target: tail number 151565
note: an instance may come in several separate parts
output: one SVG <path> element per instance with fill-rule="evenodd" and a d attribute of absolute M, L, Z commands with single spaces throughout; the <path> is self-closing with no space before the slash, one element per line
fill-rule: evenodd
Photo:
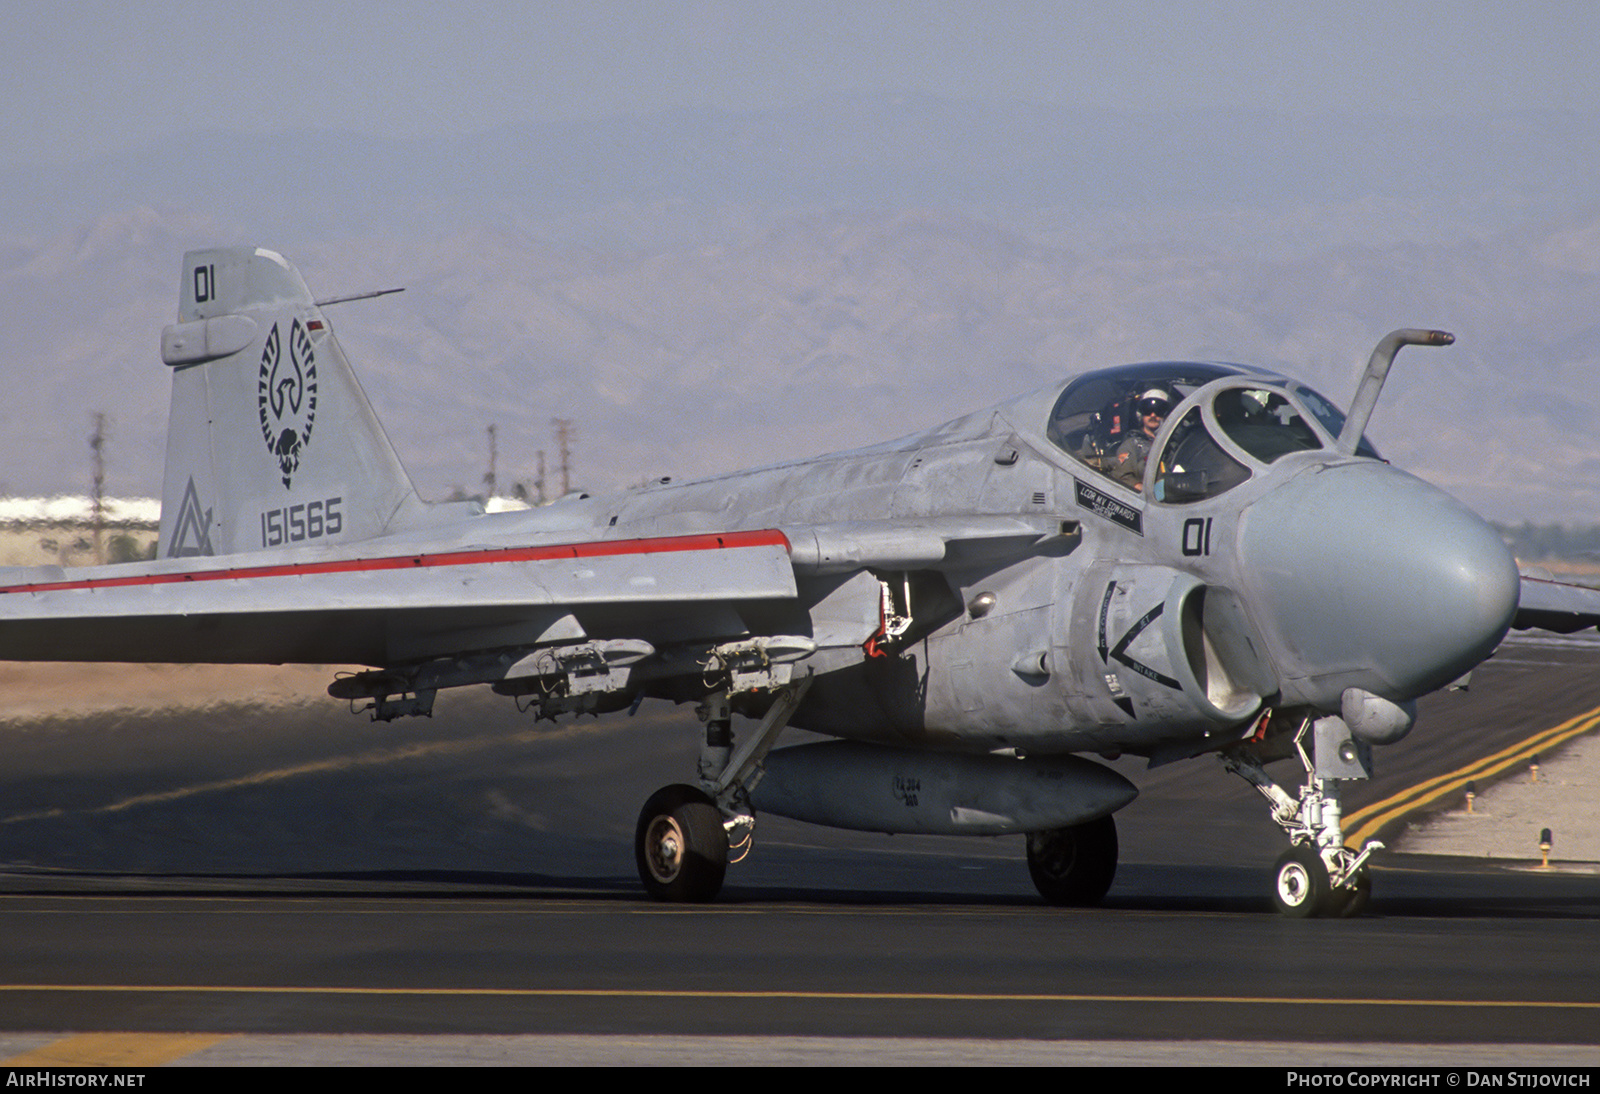
<path fill-rule="evenodd" d="M 334 497 L 266 511 L 261 514 L 262 547 L 271 547 L 338 535 L 342 529 L 342 497 Z"/>

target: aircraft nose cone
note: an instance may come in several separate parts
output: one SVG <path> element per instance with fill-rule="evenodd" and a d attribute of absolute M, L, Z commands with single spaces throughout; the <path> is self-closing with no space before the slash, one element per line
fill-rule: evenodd
<path fill-rule="evenodd" d="M 1520 580 L 1515 561 L 1495 530 L 1444 492 L 1379 462 L 1361 462 L 1313 468 L 1288 481 L 1245 511 L 1240 532 L 1241 561 L 1279 643 L 1286 694 L 1297 689 L 1308 702 L 1334 709 L 1344 688 L 1356 686 L 1400 702 L 1426 693 L 1457 679 L 1492 652 L 1506 633 L 1518 603 Z"/>

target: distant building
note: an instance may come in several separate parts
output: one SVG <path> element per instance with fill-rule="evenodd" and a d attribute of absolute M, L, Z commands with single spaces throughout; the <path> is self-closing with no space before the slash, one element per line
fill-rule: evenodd
<path fill-rule="evenodd" d="M 50 498 L 0 498 L 0 565 L 13 566 L 61 565 L 74 566 L 135 561 L 154 557 L 160 518 L 160 500 L 151 498 L 103 498 L 97 527 L 93 499 L 86 496 L 63 496 Z"/>
<path fill-rule="evenodd" d="M 160 519 L 160 500 L 152 498 L 102 498 L 98 556 L 93 499 L 85 496 L 63 496 L 48 498 L 0 498 L 0 566 L 28 566 L 51 565 L 76 566 L 137 561 L 155 558 Z M 486 500 L 485 509 L 492 513 L 530 509 L 526 499 L 496 496 Z"/>

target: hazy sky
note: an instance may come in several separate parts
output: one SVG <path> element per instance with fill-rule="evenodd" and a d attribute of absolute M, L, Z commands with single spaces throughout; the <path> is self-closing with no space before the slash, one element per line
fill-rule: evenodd
<path fill-rule="evenodd" d="M 79 5 L 13 0 L 0 7 L 0 161 L 69 162 L 193 129 L 267 130 L 311 126 L 401 137 L 481 130 L 511 122 L 575 119 L 693 105 L 736 109 L 789 104 L 833 93 L 903 91 L 976 99 L 1017 99 L 1156 112 L 1195 107 L 1256 105 L 1267 111 L 1388 113 L 1421 116 L 1532 108 L 1594 110 L 1600 100 L 1600 13 L 1590 2 L 1417 2 L 1366 0 L 1297 4 L 1263 0 L 1195 3 L 873 2 L 696 2 L 390 3 L 271 0 L 248 6 L 190 2 Z"/>

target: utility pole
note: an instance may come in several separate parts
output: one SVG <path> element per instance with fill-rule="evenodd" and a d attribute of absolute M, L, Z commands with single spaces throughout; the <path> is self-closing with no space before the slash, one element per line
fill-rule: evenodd
<path fill-rule="evenodd" d="M 552 418 L 552 425 L 555 431 L 558 446 L 560 461 L 559 465 L 561 474 L 561 496 L 568 494 L 571 489 L 571 445 L 574 438 L 573 422 L 569 419 Z"/>
<path fill-rule="evenodd" d="M 542 505 L 547 501 L 546 488 L 546 455 L 543 449 L 537 451 L 537 463 L 538 469 L 535 481 L 537 504 Z"/>
<path fill-rule="evenodd" d="M 487 428 L 489 456 L 488 470 L 483 480 L 486 488 L 485 496 L 486 500 L 495 496 L 496 488 L 497 450 L 496 425 L 491 423 Z"/>
<path fill-rule="evenodd" d="M 94 417 L 94 431 L 89 440 L 92 458 L 93 478 L 92 505 L 93 545 L 95 565 L 103 565 L 105 560 L 103 542 L 104 511 L 103 506 L 104 472 L 104 449 L 106 441 L 106 416 L 104 412 L 95 412 Z"/>

